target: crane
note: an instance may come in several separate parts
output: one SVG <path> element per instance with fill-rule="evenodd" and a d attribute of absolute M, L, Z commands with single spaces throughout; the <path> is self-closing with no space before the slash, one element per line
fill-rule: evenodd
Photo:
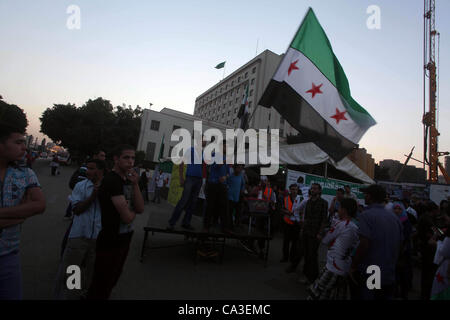
<path fill-rule="evenodd" d="M 436 123 L 437 108 L 438 70 L 439 64 L 436 63 L 436 40 L 441 35 L 436 31 L 435 22 L 435 12 L 436 14 L 435 0 L 424 0 L 424 88 L 423 115 L 422 122 L 424 126 L 424 167 L 428 164 L 428 181 L 435 183 L 438 181 L 438 168 L 442 171 L 443 175 L 448 178 L 448 173 L 446 173 L 439 161 L 440 156 L 450 154 L 447 152 L 438 152 L 438 138 L 439 134 Z M 428 77 L 428 110 L 426 113 L 426 101 L 427 79 Z M 438 59 L 439 57 L 439 47 L 438 49 Z"/>

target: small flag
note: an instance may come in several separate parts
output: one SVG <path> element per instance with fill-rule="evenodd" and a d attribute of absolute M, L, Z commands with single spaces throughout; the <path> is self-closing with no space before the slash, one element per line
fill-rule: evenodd
<path fill-rule="evenodd" d="M 334 160 L 339 161 L 351 152 L 368 129 L 376 123 L 369 113 L 352 98 L 348 81 L 343 69 L 333 51 L 329 40 L 311 8 L 310 8 L 278 68 L 262 96 L 258 104 L 268 108 L 273 106 L 287 122 L 299 132 L 303 141 L 313 142 Z"/>
<path fill-rule="evenodd" d="M 219 63 L 215 68 L 217 69 L 221 69 L 225 67 L 225 63 L 227 62 L 221 62 L 223 63 Z"/>
<path fill-rule="evenodd" d="M 237 116 L 241 120 L 240 123 L 240 128 L 244 130 L 246 129 L 248 120 L 249 111 L 248 107 L 249 103 L 248 102 L 249 86 L 247 84 L 245 91 L 244 97 Z"/>

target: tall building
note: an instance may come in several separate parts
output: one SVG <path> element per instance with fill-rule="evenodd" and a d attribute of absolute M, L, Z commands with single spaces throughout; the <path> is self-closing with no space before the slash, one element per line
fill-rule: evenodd
<path fill-rule="evenodd" d="M 280 137 L 284 137 L 288 134 L 297 134 L 297 131 L 290 126 L 279 114 L 276 110 L 272 108 L 258 107 L 257 104 L 269 82 L 272 78 L 283 56 L 275 53 L 269 50 L 266 50 L 239 68 L 224 79 L 207 90 L 196 98 L 194 112 L 194 116 L 207 120 L 215 121 L 234 128 L 239 127 L 240 122 L 237 115 L 245 94 L 245 89 L 248 84 L 249 88 L 248 104 L 250 116 L 249 128 L 258 129 L 280 129 Z"/>
<path fill-rule="evenodd" d="M 167 108 L 164 108 L 159 112 L 148 109 L 144 109 L 141 119 L 141 126 L 139 139 L 137 149 L 139 151 L 143 151 L 147 154 L 145 160 L 153 162 L 158 162 L 162 143 L 164 136 L 163 158 L 166 158 L 170 156 L 172 149 L 179 141 L 171 141 L 171 136 L 174 131 L 179 128 L 183 128 L 186 129 L 193 134 L 194 125 L 194 121 L 202 121 L 202 128 L 203 132 L 210 128 L 216 128 L 222 131 L 225 138 L 225 130 L 232 127 L 211 121 L 206 121 L 186 113 Z"/>
<path fill-rule="evenodd" d="M 403 171 L 399 178 L 398 182 L 417 183 L 426 183 L 426 171 L 422 168 L 418 168 L 414 166 L 408 165 L 403 169 Z M 399 161 L 390 159 L 387 159 L 380 162 L 379 164 L 381 168 L 386 168 L 388 171 L 390 181 L 393 181 L 402 168 L 404 164 Z"/>
<path fill-rule="evenodd" d="M 366 149 L 364 148 L 360 148 L 353 150 L 347 157 L 354 163 L 364 172 L 371 178 L 374 179 L 375 171 L 375 162 L 371 154 L 368 154 Z"/>

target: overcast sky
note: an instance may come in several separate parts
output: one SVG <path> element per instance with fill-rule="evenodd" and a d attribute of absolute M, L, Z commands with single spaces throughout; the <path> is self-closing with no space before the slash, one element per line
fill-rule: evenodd
<path fill-rule="evenodd" d="M 378 124 L 370 129 L 359 143 L 378 161 L 388 158 L 404 161 L 403 155 L 416 145 L 415 157 L 421 160 L 423 149 L 423 128 L 421 124 L 423 102 L 423 0 L 315 0 L 206 1 L 70 0 L 0 0 L 0 93 L 7 102 L 16 104 L 25 109 L 30 122 L 29 133 L 39 136 L 39 117 L 45 109 L 56 103 L 74 103 L 79 107 L 90 98 L 103 97 L 118 105 L 123 104 L 146 107 L 152 102 L 155 111 L 167 107 L 193 114 L 195 98 L 222 78 L 222 70 L 213 69 L 218 63 L 226 60 L 226 74 L 231 73 L 255 56 L 257 40 L 259 39 L 258 53 L 268 49 L 279 54 L 284 53 L 309 6 L 313 8 L 328 36 L 335 52 L 348 77 L 353 97 L 374 117 Z M 439 147 L 441 151 L 450 151 L 450 89 L 450 48 L 450 0 L 437 0 L 437 29 L 441 33 L 440 62 L 440 96 L 439 129 L 441 133 Z M 381 29 L 368 30 L 366 22 L 370 15 L 366 11 L 369 5 L 378 5 L 381 11 Z M 80 7 L 81 23 L 79 30 L 69 30 L 66 25 L 69 15 L 66 10 L 71 4 Z"/>

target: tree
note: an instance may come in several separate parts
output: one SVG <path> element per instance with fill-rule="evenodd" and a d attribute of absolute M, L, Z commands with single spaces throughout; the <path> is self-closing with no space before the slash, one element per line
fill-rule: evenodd
<path fill-rule="evenodd" d="M 106 151 L 110 151 L 119 144 L 128 144 L 136 146 L 139 137 L 142 111 L 139 107 L 133 110 L 131 107 L 127 108 L 118 106 L 114 109 L 110 101 L 102 98 L 98 98 L 94 100 L 88 100 L 82 107 L 78 108 L 72 104 L 62 105 L 56 104 L 51 108 L 46 109 L 41 118 L 41 132 L 45 134 L 50 138 L 69 150 L 73 158 L 83 158 L 90 154 L 96 149 L 100 147 Z"/>

